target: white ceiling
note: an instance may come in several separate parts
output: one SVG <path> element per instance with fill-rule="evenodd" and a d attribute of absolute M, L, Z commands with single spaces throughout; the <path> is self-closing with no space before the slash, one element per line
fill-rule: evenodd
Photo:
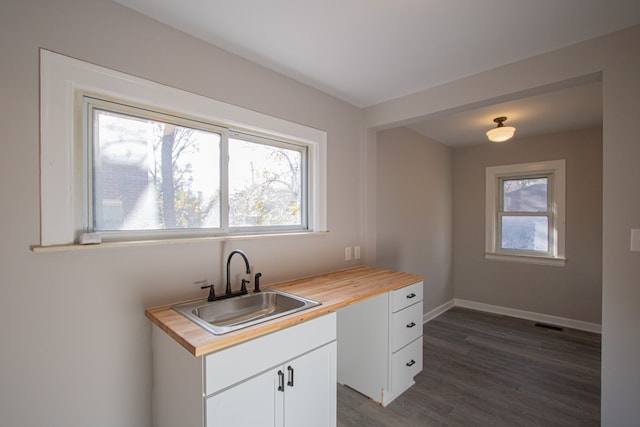
<path fill-rule="evenodd" d="M 113 0 L 147 16 L 360 107 L 369 106 L 592 38 L 640 23 L 640 0 L 630 0 L 308 0 Z M 469 135 L 453 134 L 463 119 L 469 119 L 472 111 L 454 118 L 449 116 L 447 121 L 431 120 L 413 127 L 427 135 L 450 145 L 471 144 Z M 519 128 L 518 135 L 525 134 L 539 125 L 527 125 L 525 111 L 538 109 L 533 105 L 543 99 L 529 99 L 520 116 L 511 114 L 510 121 Z M 493 115 L 505 115 L 502 109 L 482 109 L 484 131 L 491 127 Z M 592 87 L 590 96 L 587 88 L 564 93 L 594 100 L 598 88 Z M 571 110 L 580 104 L 564 105 Z M 553 117 L 561 115 L 559 110 Z"/>
<path fill-rule="evenodd" d="M 445 114 L 407 126 L 432 139 L 453 147 L 459 147 L 487 143 L 486 131 L 496 126 L 493 119 L 504 115 L 509 119 L 503 123 L 516 127 L 516 138 L 521 138 L 564 131 L 590 128 L 602 125 L 602 82 L 594 81 L 551 91 L 544 93 L 459 112 Z"/>

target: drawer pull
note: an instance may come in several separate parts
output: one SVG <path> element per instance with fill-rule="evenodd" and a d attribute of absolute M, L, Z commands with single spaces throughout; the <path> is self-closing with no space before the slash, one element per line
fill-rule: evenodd
<path fill-rule="evenodd" d="M 406 366 L 410 367 L 414 365 L 416 363 L 415 360 L 411 359 L 411 361 L 406 363 Z"/>
<path fill-rule="evenodd" d="M 279 385 L 277 390 L 283 392 L 284 392 L 284 374 L 282 370 L 279 370 L 277 374 L 278 374 L 278 377 Z"/>
<path fill-rule="evenodd" d="M 412 293 L 407 295 L 406 297 L 407 299 L 411 299 L 415 297 L 416 295 L 416 294 L 412 292 Z"/>
<path fill-rule="evenodd" d="M 287 367 L 288 373 L 288 378 L 287 385 L 291 387 L 295 386 L 294 385 L 294 369 L 290 366 Z"/>
<path fill-rule="evenodd" d="M 415 322 L 411 322 L 405 326 L 408 328 L 414 328 L 412 327 L 416 326 L 416 323 Z"/>

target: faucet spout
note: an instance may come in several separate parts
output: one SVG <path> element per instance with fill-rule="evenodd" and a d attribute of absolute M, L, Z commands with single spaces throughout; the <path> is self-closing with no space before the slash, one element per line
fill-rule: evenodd
<path fill-rule="evenodd" d="M 246 274 L 250 274 L 250 267 L 248 259 L 246 255 L 243 251 L 239 250 L 233 250 L 229 255 L 227 261 L 226 289 L 225 290 L 226 295 L 232 295 L 231 289 L 230 278 L 230 265 L 233 255 L 238 254 L 243 258 L 245 263 L 246 269 Z M 246 287 L 242 286 L 245 288 L 246 293 Z"/>

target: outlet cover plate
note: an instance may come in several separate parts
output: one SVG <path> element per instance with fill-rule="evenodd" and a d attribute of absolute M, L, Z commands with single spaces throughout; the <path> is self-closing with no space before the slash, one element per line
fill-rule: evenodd
<path fill-rule="evenodd" d="M 631 245 L 630 250 L 636 252 L 640 252 L 640 229 L 631 229 Z"/>

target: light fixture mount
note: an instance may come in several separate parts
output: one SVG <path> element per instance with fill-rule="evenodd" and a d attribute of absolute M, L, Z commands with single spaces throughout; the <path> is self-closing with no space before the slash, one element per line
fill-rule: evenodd
<path fill-rule="evenodd" d="M 507 117 L 501 116 L 503 117 L 498 117 L 493 120 L 496 124 L 497 122 L 497 127 L 503 127 L 504 125 L 504 123 L 503 122 L 507 120 Z"/>
<path fill-rule="evenodd" d="M 500 116 L 493 120 L 497 125 L 496 127 L 486 132 L 488 139 L 493 142 L 503 142 L 507 141 L 513 137 L 516 131 L 515 127 L 509 126 L 505 126 L 504 123 L 508 118 L 505 116 Z"/>

